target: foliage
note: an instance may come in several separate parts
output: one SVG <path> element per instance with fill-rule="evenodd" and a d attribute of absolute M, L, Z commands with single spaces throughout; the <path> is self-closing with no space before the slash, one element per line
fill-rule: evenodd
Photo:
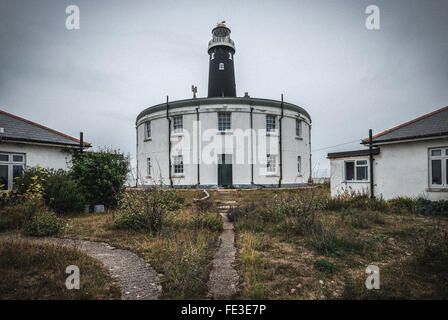
<path fill-rule="evenodd" d="M 369 228 L 371 223 L 380 224 L 384 224 L 385 222 L 384 217 L 377 211 L 368 210 L 350 209 L 344 209 L 341 213 L 341 220 L 345 220 L 346 216 L 348 218 L 352 226 L 356 228 L 365 229 Z"/>
<path fill-rule="evenodd" d="M 1 216 L 0 225 L 0 229 L 8 229 L 13 228 L 18 229 L 22 227 L 25 221 L 29 220 L 38 213 L 45 209 L 44 203 L 43 199 L 36 197 L 23 197 L 13 205 L 7 207 L 4 212 Z"/>
<path fill-rule="evenodd" d="M 221 217 L 218 214 L 214 213 L 200 211 L 196 214 L 194 216 L 191 222 L 192 226 L 193 226 L 194 230 L 208 229 L 213 232 L 218 232 L 222 231 L 223 226 Z"/>
<path fill-rule="evenodd" d="M 314 262 L 314 267 L 318 270 L 322 272 L 331 274 L 335 272 L 336 268 L 334 264 L 331 262 L 325 259 L 321 259 Z"/>
<path fill-rule="evenodd" d="M 416 201 L 416 212 L 423 215 L 433 215 L 448 216 L 448 200 L 431 201 L 423 198 L 418 198 Z"/>
<path fill-rule="evenodd" d="M 347 189 L 341 194 L 335 197 L 329 197 L 327 198 L 323 207 L 325 210 L 329 210 L 336 211 L 343 209 L 354 208 L 366 210 L 368 209 L 376 211 L 380 211 L 385 212 L 389 211 L 389 207 L 388 202 L 381 198 L 370 198 L 368 194 L 364 192 L 356 192 L 351 189 Z"/>
<path fill-rule="evenodd" d="M 58 219 L 55 213 L 47 211 L 34 215 L 32 218 L 25 220 L 24 227 L 24 234 L 28 236 L 51 236 L 57 234 L 61 230 L 62 226 L 61 222 Z"/>
<path fill-rule="evenodd" d="M 103 204 L 109 208 L 114 208 L 118 205 L 125 190 L 125 183 L 129 169 L 129 158 L 125 156 L 117 150 L 102 150 L 94 152 L 84 152 L 73 157 L 71 174 L 75 180 L 82 189 L 87 201 L 92 204 Z"/>
<path fill-rule="evenodd" d="M 388 201 L 388 203 L 392 210 L 395 212 L 404 213 L 402 212 L 415 213 L 416 211 L 416 207 L 417 203 L 416 199 L 411 198 L 407 197 L 398 197 Z"/>

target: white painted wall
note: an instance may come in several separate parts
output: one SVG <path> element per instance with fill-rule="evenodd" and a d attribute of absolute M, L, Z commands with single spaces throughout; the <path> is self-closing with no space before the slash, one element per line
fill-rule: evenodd
<path fill-rule="evenodd" d="M 60 169 L 67 170 L 71 161 L 71 154 L 64 151 L 64 148 L 56 146 L 45 145 L 14 143 L 10 143 L 3 141 L 0 144 L 0 152 L 23 154 L 25 154 L 25 165 L 28 167 L 39 166 L 43 168 L 56 169 Z"/>
<path fill-rule="evenodd" d="M 444 147 L 448 146 L 448 138 L 442 138 L 436 139 L 388 144 L 380 145 L 380 154 L 375 156 L 374 165 L 374 186 L 375 196 L 390 199 L 398 197 L 417 197 L 421 196 L 433 200 L 448 199 L 448 189 L 429 189 L 429 148 Z M 359 157 L 332 159 L 330 162 L 331 174 L 331 195 L 335 196 L 339 194 L 349 187 L 356 191 L 364 190 L 369 193 L 369 182 L 361 183 L 356 182 L 348 183 L 344 182 L 344 160 L 349 159 L 368 159 L 368 157 Z"/>
<path fill-rule="evenodd" d="M 251 179 L 251 168 L 250 105 L 236 104 L 229 105 L 215 104 L 199 106 L 201 141 L 198 148 L 197 135 L 193 140 L 188 139 L 190 135 L 197 134 L 198 130 L 193 127 L 197 118 L 196 107 L 187 107 L 171 109 L 169 113 L 170 117 L 183 114 L 184 135 L 171 135 L 172 148 L 171 153 L 172 157 L 178 154 L 184 155 L 184 174 L 177 177 L 173 174 L 173 185 L 189 185 L 193 186 L 197 184 L 197 168 L 198 150 L 201 154 L 200 158 L 209 157 L 215 161 L 211 164 L 200 163 L 200 184 L 217 186 L 218 154 L 232 154 L 233 181 L 234 185 L 250 185 Z M 137 168 L 139 176 L 139 184 L 148 185 L 158 183 L 169 184 L 168 149 L 168 122 L 166 118 L 166 111 L 159 111 L 150 114 L 139 120 L 137 127 Z M 310 120 L 297 112 L 285 109 L 282 122 L 283 168 L 283 179 L 282 184 L 307 184 L 310 174 Z M 280 176 L 278 166 L 279 159 L 278 140 L 278 133 L 272 133 L 268 136 L 264 131 L 263 138 L 274 147 L 271 153 L 277 155 L 277 173 L 266 175 L 266 151 L 262 152 L 260 148 L 262 139 L 254 138 L 253 151 L 254 156 L 261 155 L 255 163 L 254 168 L 254 183 L 266 185 L 277 184 Z M 253 129 L 266 129 L 266 114 L 276 115 L 276 127 L 278 131 L 281 109 L 276 107 L 253 106 Z M 217 132 L 218 126 L 218 112 L 231 112 L 231 131 L 224 134 Z M 295 120 L 298 116 L 302 119 L 302 139 L 297 139 L 295 135 Z M 145 121 L 151 120 L 152 136 L 150 140 L 144 140 Z M 147 174 L 147 160 L 150 156 L 152 164 L 152 173 L 150 178 Z M 218 141 L 219 148 L 210 154 L 210 146 L 213 141 Z M 297 173 L 297 158 L 299 154 L 302 159 L 301 173 Z M 238 139 L 237 130 L 246 131 L 246 139 Z M 211 135 L 207 136 L 206 131 L 215 130 Z M 243 163 L 237 164 L 237 156 Z"/>

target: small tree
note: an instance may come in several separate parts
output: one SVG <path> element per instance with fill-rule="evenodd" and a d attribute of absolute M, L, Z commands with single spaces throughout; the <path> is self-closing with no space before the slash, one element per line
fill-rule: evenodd
<path fill-rule="evenodd" d="M 125 189 L 125 183 L 129 169 L 129 158 L 118 150 L 106 149 L 104 150 L 86 152 L 79 154 L 75 154 L 73 158 L 71 173 L 74 178 L 82 189 L 87 201 L 93 204 L 104 204 L 106 207 L 113 208 L 117 206 Z"/>

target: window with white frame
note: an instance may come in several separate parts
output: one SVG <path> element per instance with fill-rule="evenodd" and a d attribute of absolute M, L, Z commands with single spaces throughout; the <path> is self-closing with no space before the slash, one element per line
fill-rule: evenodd
<path fill-rule="evenodd" d="M 183 130 L 183 116 L 175 116 L 173 119 L 173 129 L 174 133 L 181 133 Z"/>
<path fill-rule="evenodd" d="M 0 153 L 0 191 L 11 189 L 14 187 L 14 182 L 15 178 L 17 178 L 21 176 L 25 166 L 25 154 L 20 154 Z"/>
<path fill-rule="evenodd" d="M 275 131 L 276 127 L 276 117 L 273 115 L 266 115 L 266 131 L 269 132 Z"/>
<path fill-rule="evenodd" d="M 184 173 L 184 167 L 183 160 L 183 156 L 175 156 L 173 160 L 174 169 L 174 173 L 176 174 L 180 174 Z"/>
<path fill-rule="evenodd" d="M 275 173 L 276 171 L 276 159 L 275 155 L 267 154 L 267 159 L 266 168 L 268 173 Z"/>
<path fill-rule="evenodd" d="M 301 173 L 301 156 L 298 156 L 297 159 L 297 165 L 298 173 Z"/>
<path fill-rule="evenodd" d="M 224 63 L 219 63 L 219 70 L 224 70 Z"/>
<path fill-rule="evenodd" d="M 302 120 L 298 119 L 296 119 L 296 137 L 302 137 Z"/>
<path fill-rule="evenodd" d="M 231 128 L 231 113 L 218 113 L 218 129 L 219 131 L 223 131 L 230 130 Z"/>
<path fill-rule="evenodd" d="M 344 165 L 345 167 L 345 181 L 367 181 L 368 179 L 368 161 L 366 160 L 353 160 L 351 161 L 345 161 Z"/>
<path fill-rule="evenodd" d="M 440 187 L 448 187 L 448 147 L 442 148 L 435 148 L 429 150 L 429 156 L 430 164 L 429 162 L 430 171 L 429 178 L 431 186 Z"/>
<path fill-rule="evenodd" d="M 152 122 L 148 121 L 146 122 L 145 123 L 145 139 L 147 139 L 151 137 L 151 123 Z"/>

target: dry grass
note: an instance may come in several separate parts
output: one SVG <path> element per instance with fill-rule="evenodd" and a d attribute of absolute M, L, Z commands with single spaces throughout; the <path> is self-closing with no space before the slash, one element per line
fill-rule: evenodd
<path fill-rule="evenodd" d="M 120 289 L 110 276 L 108 271 L 97 261 L 82 252 L 64 247 L 60 247 L 50 244 L 38 244 L 23 240 L 2 240 L 0 244 L 0 273 L 2 274 L 0 282 L 0 300 L 10 299 L 29 300 L 39 299 L 44 300 L 56 299 L 60 300 L 73 299 L 120 299 L 121 295 Z M 68 290 L 65 285 L 66 278 L 70 275 L 65 273 L 66 267 L 73 264 L 81 268 L 80 289 Z"/>

